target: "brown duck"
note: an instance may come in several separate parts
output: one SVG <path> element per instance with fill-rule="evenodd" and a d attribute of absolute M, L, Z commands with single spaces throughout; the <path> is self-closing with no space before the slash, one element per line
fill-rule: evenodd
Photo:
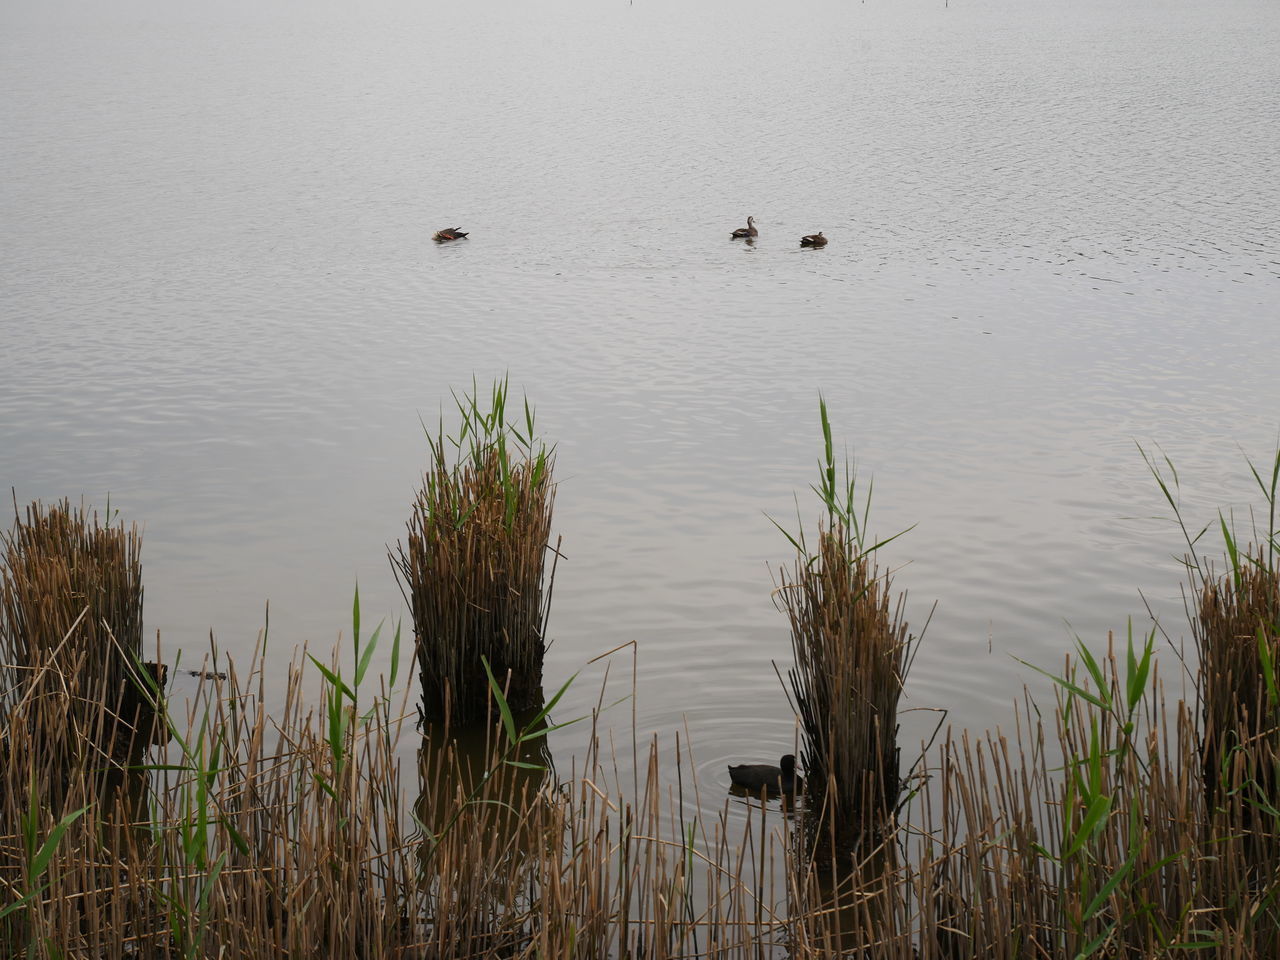
<path fill-rule="evenodd" d="M 433 235 L 433 240 L 438 243 L 442 243 L 468 237 L 468 233 L 460 230 L 460 228 L 447 228 L 438 231 Z"/>
<path fill-rule="evenodd" d="M 800 241 L 800 246 L 817 247 L 825 246 L 828 242 L 821 231 L 815 234 L 803 236 Z"/>
<path fill-rule="evenodd" d="M 747 226 L 744 228 L 741 227 L 734 230 L 731 234 L 732 239 L 753 238 L 758 236 L 758 231 L 753 222 L 753 217 L 748 216 L 747 221 Z"/>

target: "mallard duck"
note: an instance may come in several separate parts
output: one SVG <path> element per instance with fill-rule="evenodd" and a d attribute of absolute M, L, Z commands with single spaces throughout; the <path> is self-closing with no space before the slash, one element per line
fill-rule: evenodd
<path fill-rule="evenodd" d="M 731 782 L 738 787 L 757 792 L 763 789 L 774 795 L 779 793 L 792 794 L 803 789 L 803 780 L 796 772 L 795 755 L 786 755 L 780 758 L 780 766 L 761 764 L 728 765 Z"/>
<path fill-rule="evenodd" d="M 800 246 L 818 247 L 825 246 L 828 242 L 821 231 L 815 234 L 803 236 L 800 241 Z"/>
<path fill-rule="evenodd" d="M 447 242 L 467 237 L 468 233 L 460 230 L 460 228 L 446 228 L 436 232 L 433 237 L 434 241 L 440 243 Z"/>
<path fill-rule="evenodd" d="M 754 227 L 753 217 L 748 216 L 747 221 L 747 227 L 735 229 L 731 234 L 732 239 L 753 238 L 758 236 L 758 230 Z"/>

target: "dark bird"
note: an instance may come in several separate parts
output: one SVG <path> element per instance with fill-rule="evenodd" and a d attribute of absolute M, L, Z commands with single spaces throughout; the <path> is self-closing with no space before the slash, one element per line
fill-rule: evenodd
<path fill-rule="evenodd" d="M 460 230 L 460 228 L 447 228 L 438 231 L 433 235 L 433 240 L 438 243 L 443 243 L 467 237 L 468 233 Z"/>
<path fill-rule="evenodd" d="M 828 242 L 821 231 L 815 234 L 803 236 L 800 241 L 800 246 L 818 247 L 825 246 Z"/>
<path fill-rule="evenodd" d="M 780 758 L 780 766 L 761 764 L 729 765 L 728 769 L 732 783 L 737 786 L 758 793 L 762 788 L 772 795 L 780 793 L 792 794 L 803 789 L 803 780 L 796 772 L 794 755 L 786 755 Z"/>
<path fill-rule="evenodd" d="M 747 227 L 735 229 L 731 234 L 732 239 L 753 238 L 758 236 L 758 230 L 754 227 L 753 217 L 748 216 L 747 221 Z"/>

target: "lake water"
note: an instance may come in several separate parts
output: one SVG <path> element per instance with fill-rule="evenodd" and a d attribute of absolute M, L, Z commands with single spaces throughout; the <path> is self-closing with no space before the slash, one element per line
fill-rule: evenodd
<path fill-rule="evenodd" d="M 352 589 L 359 580 L 365 621 L 405 616 L 385 552 L 402 534 L 426 452 L 420 419 L 433 423 L 454 389 L 508 374 L 536 405 L 544 435 L 558 444 L 556 530 L 564 539 L 551 623 L 549 686 L 619 643 L 637 644 L 639 737 L 688 729 L 707 784 L 726 782 L 724 762 L 776 757 L 793 743 L 793 721 L 770 661 L 790 662 L 786 627 L 769 594 L 789 546 L 768 518 L 812 520 L 820 390 L 828 400 L 837 436 L 875 486 L 873 525 L 880 534 L 916 527 L 886 550 L 917 625 L 938 605 L 910 680 L 908 707 L 945 708 L 956 726 L 1004 723 L 1022 683 L 1046 685 L 1014 657 L 1055 669 L 1077 633 L 1092 644 L 1147 618 L 1143 595 L 1181 637 L 1179 535 L 1134 443 L 1160 445 L 1178 467 L 1193 522 L 1258 500 L 1243 455 L 1267 461 L 1280 431 L 1280 10 L 1271 0 L 1101 2 L 672 2 L 92 3 L 9 0 L 0 12 L 0 330 L 0 482 L 23 501 L 83 496 L 144 525 L 147 627 L 194 667 L 213 630 L 222 649 L 246 656 L 270 601 L 273 663 L 306 641 L 325 650 L 349 624 Z M 562 716 L 590 708 L 600 664 L 580 677 Z M 761 232 L 753 247 L 727 239 L 752 214 Z M 438 248 L 430 234 L 456 224 L 472 237 Z M 552 743 L 561 760 L 582 746 L 574 727 Z M 935 714 L 910 714 L 908 741 L 929 730 Z M 797 238 L 820 229 L 830 246 L 802 251 Z M 620 738 L 630 737 L 630 707 L 612 713 Z M 610 682 L 628 688 L 629 651 Z"/>

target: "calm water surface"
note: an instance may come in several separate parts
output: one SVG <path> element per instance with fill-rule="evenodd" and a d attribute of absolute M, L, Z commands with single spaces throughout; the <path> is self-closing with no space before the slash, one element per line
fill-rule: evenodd
<path fill-rule="evenodd" d="M 956 726 L 1004 723 L 1022 682 L 1044 687 L 1014 656 L 1053 668 L 1076 633 L 1094 644 L 1146 614 L 1140 590 L 1181 636 L 1177 535 L 1134 443 L 1160 444 L 1178 466 L 1192 519 L 1254 501 L 1242 453 L 1268 458 L 1280 428 L 1280 8 L 1268 0 L 1097 2 L 656 2 L 261 4 L 7 2 L 0 14 L 0 330 L 0 482 L 23 500 L 83 496 L 144 524 L 148 627 L 192 661 L 214 631 L 222 649 L 246 654 L 271 603 L 272 656 L 282 664 L 303 641 L 326 648 L 346 626 L 357 579 L 367 620 L 405 615 L 385 554 L 402 533 L 426 451 L 419 419 L 434 421 L 451 390 L 509 372 L 559 449 L 556 529 L 564 536 L 547 676 L 555 684 L 599 652 L 636 641 L 640 737 L 688 728 L 707 783 L 725 782 L 724 762 L 777 756 L 793 742 L 793 723 L 770 661 L 790 662 L 785 622 L 771 604 L 772 569 L 790 556 L 767 514 L 788 524 L 816 471 L 819 390 L 864 478 L 874 478 L 876 530 L 916 529 L 887 549 L 916 624 L 938 605 L 909 684 L 910 707 L 944 707 Z M 564 715 L 594 703 L 600 664 L 581 677 Z M 762 233 L 753 247 L 726 239 L 751 213 Z M 430 233 L 458 224 L 471 240 L 436 248 Z M 582 746 L 574 727 L 553 744 L 562 761 Z M 800 250 L 797 237 L 823 229 L 825 250 Z M 935 715 L 911 714 L 906 735 L 919 738 Z M 629 738 L 630 710 L 621 706 L 614 725 Z M 629 685 L 627 654 L 610 682 Z"/>

